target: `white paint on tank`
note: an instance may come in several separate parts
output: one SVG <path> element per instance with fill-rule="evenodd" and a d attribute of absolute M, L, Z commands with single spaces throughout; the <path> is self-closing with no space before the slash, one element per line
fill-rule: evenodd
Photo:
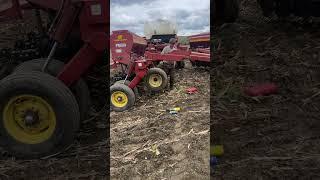
<path fill-rule="evenodd" d="M 165 20 L 161 19 L 159 20 L 146 22 L 144 26 L 144 34 L 147 39 L 150 39 L 152 35 L 158 35 L 173 34 L 177 34 L 178 32 L 177 24 L 174 21 L 170 20 Z"/>

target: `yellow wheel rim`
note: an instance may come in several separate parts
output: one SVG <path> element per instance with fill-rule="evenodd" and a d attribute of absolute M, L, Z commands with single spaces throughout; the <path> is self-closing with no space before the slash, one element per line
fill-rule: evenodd
<path fill-rule="evenodd" d="M 127 96 L 124 92 L 120 91 L 116 91 L 112 93 L 111 97 L 111 101 L 114 106 L 117 107 L 121 108 L 126 106 L 128 102 L 128 98 Z"/>
<path fill-rule="evenodd" d="M 151 76 L 150 74 L 148 81 L 150 86 L 154 88 L 157 88 L 161 86 L 163 81 L 162 78 L 162 76 L 158 74 L 152 74 Z"/>
<path fill-rule="evenodd" d="M 52 108 L 45 100 L 40 97 L 31 95 L 22 95 L 11 98 L 4 108 L 3 113 L 4 126 L 8 133 L 15 139 L 20 142 L 27 144 L 36 144 L 41 143 L 49 139 L 52 135 L 55 129 L 56 125 L 56 116 Z"/>

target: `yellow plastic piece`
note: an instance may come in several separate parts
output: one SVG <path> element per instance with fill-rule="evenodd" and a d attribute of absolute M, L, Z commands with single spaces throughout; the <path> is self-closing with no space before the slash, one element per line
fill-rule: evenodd
<path fill-rule="evenodd" d="M 179 107 L 175 107 L 177 108 L 173 108 L 172 111 L 180 111 L 182 109 Z"/>
<path fill-rule="evenodd" d="M 224 149 L 222 145 L 213 145 L 215 146 L 211 146 L 210 149 L 210 155 L 217 156 L 222 156 L 224 153 Z"/>

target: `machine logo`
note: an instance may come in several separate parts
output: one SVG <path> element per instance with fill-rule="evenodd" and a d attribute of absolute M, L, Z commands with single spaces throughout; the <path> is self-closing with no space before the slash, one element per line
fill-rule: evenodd
<path fill-rule="evenodd" d="M 123 35 L 118 35 L 116 41 L 124 41 L 127 40 L 123 38 Z"/>
<path fill-rule="evenodd" d="M 118 35 L 117 38 L 117 40 L 123 40 L 123 35 Z"/>

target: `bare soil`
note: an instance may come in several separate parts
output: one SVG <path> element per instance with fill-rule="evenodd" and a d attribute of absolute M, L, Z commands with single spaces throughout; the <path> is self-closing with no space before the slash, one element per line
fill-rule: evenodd
<path fill-rule="evenodd" d="M 219 160 L 218 165 L 212 169 L 212 179 L 319 179 L 320 161 L 320 70 L 320 39 L 319 24 L 316 19 L 311 23 L 295 18 L 288 21 L 281 21 L 277 19 L 263 18 L 255 0 L 241 0 L 241 14 L 239 20 L 233 24 L 228 24 L 216 29 L 214 33 L 214 59 L 211 82 L 212 101 L 211 112 L 211 123 L 213 130 L 211 134 L 211 143 L 224 145 L 225 153 Z M 279 87 L 279 92 L 273 95 L 255 98 L 246 96 L 242 91 L 243 87 L 252 83 L 262 83 L 265 82 L 275 82 Z"/>
<path fill-rule="evenodd" d="M 132 109 L 128 111 L 119 113 L 112 112 L 110 117 L 111 129 L 111 178 L 114 179 L 184 179 L 209 179 L 209 163 L 208 159 L 209 155 L 209 105 L 210 101 L 209 80 L 210 78 L 208 69 L 198 68 L 194 68 L 189 65 L 185 69 L 177 71 L 176 76 L 177 81 L 173 90 L 152 95 L 141 90 L 142 94 Z M 165 110 L 175 107 L 181 107 L 181 111 L 177 115 L 173 115 Z M 193 94 L 187 94 L 186 89 L 190 87 L 197 87 L 199 93 Z M 151 148 L 158 149 L 159 155 Z"/>

